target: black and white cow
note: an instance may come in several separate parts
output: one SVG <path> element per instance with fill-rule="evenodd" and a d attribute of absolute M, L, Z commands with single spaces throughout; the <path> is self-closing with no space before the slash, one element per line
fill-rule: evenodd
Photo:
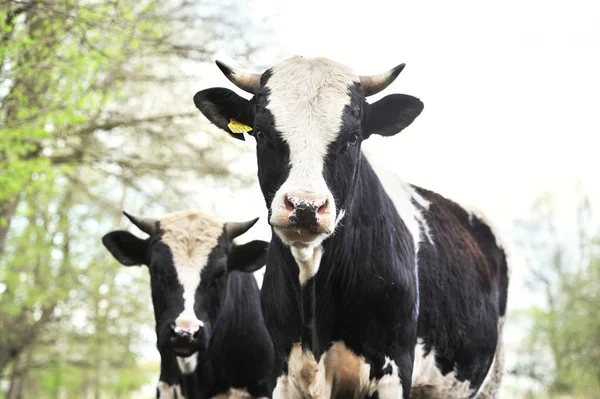
<path fill-rule="evenodd" d="M 327 397 L 351 393 L 350 397 L 389 398 L 414 397 L 445 398 L 497 397 L 502 371 L 502 324 L 506 309 L 508 274 L 506 256 L 496 234 L 483 218 L 439 194 L 393 178 L 386 181 L 361 152 L 361 143 L 372 135 L 393 136 L 407 127 L 423 112 L 423 102 L 410 95 L 392 94 L 370 104 L 365 99 L 388 87 L 404 68 L 404 63 L 377 76 L 357 76 L 351 69 L 325 58 L 292 57 L 258 74 L 239 72 L 218 61 L 219 68 L 231 82 L 253 95 L 250 101 L 225 88 L 209 88 L 194 94 L 194 104 L 211 122 L 238 139 L 245 130 L 256 139 L 259 183 L 267 206 L 274 235 L 269 249 L 261 296 L 266 323 L 282 362 L 274 397 Z"/>
<path fill-rule="evenodd" d="M 260 293 L 255 277 L 251 274 L 265 264 L 268 242 L 256 240 L 237 246 L 232 240 L 250 229 L 258 219 L 240 223 L 225 223 L 215 215 L 191 210 L 169 213 L 159 219 L 140 218 L 124 213 L 134 225 L 150 236 L 143 240 L 126 231 L 112 231 L 102 238 L 103 245 L 124 266 L 147 264 L 150 273 L 151 291 L 156 323 L 157 345 L 161 355 L 161 376 L 156 396 L 170 398 L 176 392 L 188 398 L 209 398 L 226 392 L 231 388 L 244 389 L 253 397 L 270 397 L 274 384 L 272 377 L 274 357 L 274 349 L 261 312 Z"/>

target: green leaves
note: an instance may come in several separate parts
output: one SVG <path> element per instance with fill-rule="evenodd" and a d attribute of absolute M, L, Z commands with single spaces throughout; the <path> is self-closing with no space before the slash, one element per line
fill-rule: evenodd
<path fill-rule="evenodd" d="M 232 143 L 212 134 L 210 127 L 200 119 L 191 102 L 183 102 L 198 77 L 189 76 L 195 61 L 209 59 L 209 48 L 219 48 L 215 25 L 223 24 L 217 10 L 229 15 L 231 6 L 217 1 L 104 1 L 55 0 L 30 2 L 26 0 L 6 3 L 0 11 L 0 332 L 0 374 L 8 376 L 12 367 L 25 369 L 27 377 L 23 397 L 79 397 L 83 391 L 98 397 L 128 397 L 144 383 L 157 378 L 157 369 L 152 365 L 151 374 L 138 363 L 142 346 L 153 348 L 153 328 L 148 279 L 144 268 L 122 268 L 106 254 L 99 238 L 119 224 L 124 203 L 155 210 L 187 206 L 183 189 L 196 190 L 199 184 L 232 177 L 240 185 L 238 171 L 230 171 L 222 148 L 236 149 Z M 148 328 L 150 340 L 140 338 L 140 329 Z M 214 11 L 210 16 L 199 14 L 207 9 Z"/>
<path fill-rule="evenodd" d="M 532 269 L 531 285 L 537 289 L 544 301 L 543 305 L 534 306 L 511 316 L 514 323 L 528 327 L 528 336 L 523 345 L 521 359 L 518 370 L 521 375 L 536 376 L 551 395 L 573 395 L 577 397 L 595 397 L 600 391 L 600 319 L 597 312 L 600 307 L 600 232 L 596 226 L 589 202 L 585 196 L 569 220 L 578 221 L 576 226 L 561 225 L 557 223 L 560 210 L 551 197 L 543 199 L 535 205 L 532 219 L 527 232 L 528 236 L 523 254 L 530 254 L 529 265 Z"/>

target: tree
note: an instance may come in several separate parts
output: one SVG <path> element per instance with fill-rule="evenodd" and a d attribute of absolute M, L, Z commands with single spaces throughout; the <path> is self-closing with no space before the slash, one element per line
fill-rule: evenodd
<path fill-rule="evenodd" d="M 227 41 L 232 39 L 238 52 L 247 49 L 241 37 L 243 23 L 231 19 L 228 12 L 235 4 L 209 0 L 194 2 L 186 0 L 148 1 L 17 0 L 0 2 L 0 331 L 0 378 L 10 381 L 9 396 L 58 397 L 113 395 L 120 397 L 136 389 L 146 377 L 137 364 L 140 325 L 153 326 L 145 270 L 124 270 L 107 257 L 100 243 L 101 234 L 118 226 L 125 203 L 133 204 L 134 211 L 183 207 L 185 191 L 226 179 L 231 186 L 249 183 L 248 174 L 230 170 L 230 163 L 241 151 L 232 140 L 222 140 L 222 134 L 201 120 L 192 103 L 191 82 L 198 83 L 198 76 L 188 73 Z"/>
<path fill-rule="evenodd" d="M 570 228 L 568 224 L 562 222 L 556 198 L 545 196 L 536 203 L 529 221 L 521 223 L 519 229 L 522 233 L 523 251 L 532 270 L 529 286 L 541 294 L 542 304 L 534 306 L 520 315 L 520 320 L 530 325 L 529 336 L 522 348 L 524 352 L 516 372 L 539 381 L 551 395 L 567 394 L 579 397 L 597 397 L 600 393 L 600 319 L 597 314 L 600 303 L 600 232 L 597 228 L 588 197 L 583 196 L 575 211 L 566 220 L 575 221 L 575 228 Z"/>

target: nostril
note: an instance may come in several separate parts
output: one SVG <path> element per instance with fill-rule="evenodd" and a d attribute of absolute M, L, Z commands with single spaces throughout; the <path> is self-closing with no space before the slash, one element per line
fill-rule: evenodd
<path fill-rule="evenodd" d="M 321 215 L 326 212 L 328 206 L 328 202 L 326 199 L 325 202 L 319 207 L 318 208 L 316 213 L 319 215 Z"/>
<path fill-rule="evenodd" d="M 285 206 L 288 211 L 293 211 L 295 208 L 294 204 L 291 202 L 287 194 L 286 196 L 285 194 L 284 198 L 284 202 Z"/>

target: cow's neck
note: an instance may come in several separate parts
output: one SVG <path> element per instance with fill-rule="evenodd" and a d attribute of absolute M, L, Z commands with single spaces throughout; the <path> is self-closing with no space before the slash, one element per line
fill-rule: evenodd
<path fill-rule="evenodd" d="M 339 253 L 350 248 L 360 248 L 365 258 L 374 259 L 373 251 L 395 251 L 391 240 L 384 241 L 380 237 L 388 237 L 393 234 L 412 235 L 410 226 L 402 225 L 401 218 L 378 176 L 365 157 L 361 153 L 361 159 L 353 191 L 350 195 L 352 199 L 340 207 L 339 223 L 335 235 L 316 246 L 304 248 L 291 247 L 290 251 L 299 270 L 300 295 L 302 326 L 301 338 L 303 348 L 312 351 L 318 361 L 320 354 L 319 345 L 328 343 L 318 343 L 315 321 L 315 277 L 320 269 L 325 273 L 330 273 L 332 267 L 352 267 L 357 260 L 345 253 Z M 414 253 L 414 248 L 407 248 L 407 254 Z"/>

